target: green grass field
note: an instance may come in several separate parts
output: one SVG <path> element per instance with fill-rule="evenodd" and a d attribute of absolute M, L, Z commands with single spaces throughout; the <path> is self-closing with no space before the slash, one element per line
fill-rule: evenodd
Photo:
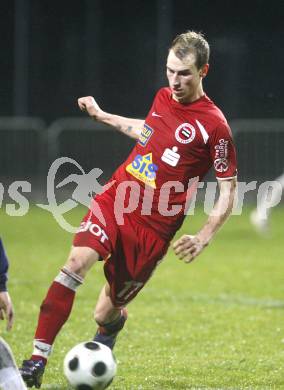
<path fill-rule="evenodd" d="M 119 390 L 214 389 L 284 389 L 284 209 L 280 207 L 273 212 L 270 237 L 265 239 L 257 235 L 250 227 L 247 210 L 240 216 L 233 216 L 218 235 L 215 240 L 196 261 L 188 265 L 177 260 L 171 250 L 146 287 L 129 306 L 129 319 L 116 347 L 115 352 L 118 362 L 118 373 L 111 388 Z M 13 331 L 7 334 L 1 324 L 1 333 L 14 350 L 17 362 L 30 356 L 33 336 L 40 304 L 52 279 L 57 275 L 59 267 L 64 264 L 73 236 L 61 230 L 48 212 L 33 207 L 25 217 L 8 217 L 4 211 L 0 211 L 1 233 L 11 261 L 9 286 L 16 313 L 16 321 Z M 93 309 L 100 289 L 104 281 L 101 264 L 97 264 L 89 274 L 84 285 L 79 289 L 72 315 L 55 343 L 54 352 L 49 362 L 42 389 L 69 389 L 63 375 L 62 364 L 66 352 L 77 343 L 92 338 L 96 328 L 93 318 Z M 178 236 L 185 232 L 195 233 L 206 217 L 200 213 L 196 216 L 188 218 Z M 77 208 L 73 212 L 69 219 L 78 224 L 86 210 Z"/>

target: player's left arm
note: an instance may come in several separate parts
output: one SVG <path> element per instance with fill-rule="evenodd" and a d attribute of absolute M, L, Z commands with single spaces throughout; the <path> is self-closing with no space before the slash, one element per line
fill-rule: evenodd
<path fill-rule="evenodd" d="M 219 188 L 219 196 L 206 222 L 199 232 L 195 235 L 184 235 L 173 244 L 173 248 L 175 253 L 179 259 L 187 263 L 188 263 L 195 259 L 209 243 L 220 228 L 228 218 L 232 210 L 236 193 L 236 187 L 237 179 L 233 177 L 232 179 L 218 180 Z"/>

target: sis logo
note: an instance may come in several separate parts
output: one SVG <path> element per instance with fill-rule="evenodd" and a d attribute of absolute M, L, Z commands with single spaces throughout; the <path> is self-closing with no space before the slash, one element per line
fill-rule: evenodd
<path fill-rule="evenodd" d="M 152 153 L 147 153 L 149 154 L 143 155 L 138 154 L 134 159 L 131 164 L 130 164 L 126 167 L 126 171 L 128 172 L 137 179 L 154 188 L 156 188 L 156 184 L 155 181 L 156 177 L 156 173 L 158 170 L 158 166 L 152 162 Z"/>

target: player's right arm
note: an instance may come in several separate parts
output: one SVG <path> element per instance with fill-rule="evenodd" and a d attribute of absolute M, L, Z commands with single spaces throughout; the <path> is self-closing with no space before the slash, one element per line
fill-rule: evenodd
<path fill-rule="evenodd" d="M 111 126 L 115 128 L 119 131 L 134 139 L 138 140 L 144 125 L 144 120 L 124 117 L 108 113 L 102 110 L 92 96 L 85 97 L 78 98 L 78 103 L 80 110 L 88 113 L 90 117 L 99 122 L 101 122 Z"/>

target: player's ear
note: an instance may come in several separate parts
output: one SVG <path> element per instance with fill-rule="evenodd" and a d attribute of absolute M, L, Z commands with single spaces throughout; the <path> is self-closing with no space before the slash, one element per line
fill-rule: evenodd
<path fill-rule="evenodd" d="M 200 77 L 202 78 L 206 77 L 207 74 L 209 69 L 209 65 L 208 63 L 206 64 L 202 67 L 201 68 L 199 72 Z"/>

